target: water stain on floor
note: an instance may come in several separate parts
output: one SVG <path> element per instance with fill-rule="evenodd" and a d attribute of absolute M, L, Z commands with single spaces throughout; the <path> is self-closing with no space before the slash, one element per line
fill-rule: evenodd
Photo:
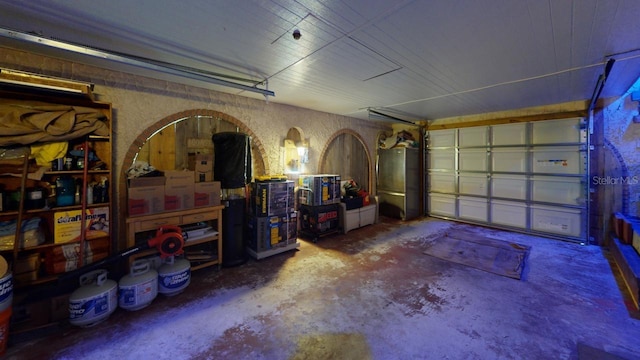
<path fill-rule="evenodd" d="M 305 336 L 299 338 L 297 348 L 295 352 L 288 360 L 351 360 L 355 359 L 362 360 L 367 360 L 372 359 L 371 350 L 364 335 L 357 333 L 326 333 L 322 334 L 313 334 Z"/>

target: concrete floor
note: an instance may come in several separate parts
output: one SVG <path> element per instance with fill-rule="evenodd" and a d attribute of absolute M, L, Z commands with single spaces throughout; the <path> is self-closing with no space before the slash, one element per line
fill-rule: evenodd
<path fill-rule="evenodd" d="M 299 249 L 232 268 L 194 271 L 191 284 L 183 293 L 169 298 L 159 295 L 150 306 L 132 313 L 119 309 L 107 320 L 90 328 L 65 327 L 55 335 L 14 345 L 7 350 L 6 359 L 392 359 L 576 359 L 580 358 L 627 359 L 640 358 L 640 323 L 628 309 L 604 249 L 434 219 L 427 219 L 404 222 L 383 218 L 381 223 L 352 231 L 348 234 L 325 237 L 314 243 L 303 240 Z M 456 229 L 481 233 L 486 236 L 532 246 L 522 281 L 513 279 L 437 259 L 423 254 L 424 242 L 446 231 Z"/>

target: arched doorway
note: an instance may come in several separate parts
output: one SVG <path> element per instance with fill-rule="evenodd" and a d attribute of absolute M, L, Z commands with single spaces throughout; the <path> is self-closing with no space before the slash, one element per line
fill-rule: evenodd
<path fill-rule="evenodd" d="M 319 171 L 322 173 L 339 174 L 343 180 L 353 179 L 359 185 L 370 193 L 373 191 L 373 162 L 371 158 L 370 152 L 360 135 L 354 131 L 348 129 L 344 129 L 335 133 L 328 142 L 320 157 Z"/>
<path fill-rule="evenodd" d="M 120 176 L 118 191 L 118 217 L 122 220 L 127 217 L 127 172 L 130 166 L 136 161 L 144 161 L 160 170 L 167 170 L 188 168 L 195 153 L 206 153 L 213 150 L 212 135 L 219 132 L 240 132 L 251 136 L 252 164 L 252 172 L 255 176 L 269 173 L 268 165 L 264 160 L 266 155 L 263 151 L 264 147 L 254 132 L 239 120 L 225 113 L 203 109 L 194 109 L 170 115 L 158 121 L 138 136 L 130 146 L 124 158 Z M 126 245 L 126 227 L 123 220 L 118 223 L 118 249 L 124 249 Z"/>

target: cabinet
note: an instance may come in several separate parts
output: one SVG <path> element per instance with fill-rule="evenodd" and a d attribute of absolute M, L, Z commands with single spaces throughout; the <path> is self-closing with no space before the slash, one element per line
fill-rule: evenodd
<path fill-rule="evenodd" d="M 379 210 L 381 215 L 408 220 L 420 216 L 420 156 L 419 149 L 413 148 L 394 148 L 390 149 L 378 149 L 378 175 L 377 192 L 379 200 Z"/>
<path fill-rule="evenodd" d="M 207 224 L 212 230 L 185 239 L 184 248 L 187 259 L 192 263 L 191 270 L 195 270 L 206 267 L 216 265 L 220 268 L 222 263 L 222 211 L 225 206 L 214 206 L 197 208 L 132 217 L 127 218 L 127 246 L 132 247 L 139 245 L 155 235 L 158 228 L 168 225 L 180 226 L 184 229 L 194 224 Z M 156 254 L 157 250 L 149 249 L 135 253 L 129 257 L 130 261 L 140 258 Z"/>
<path fill-rule="evenodd" d="M 371 196 L 369 205 L 358 208 L 347 210 L 346 204 L 342 202 L 340 204 L 340 212 L 339 216 L 340 226 L 344 234 L 351 230 L 376 223 L 377 208 L 377 204 L 375 197 Z"/>
<path fill-rule="evenodd" d="M 108 225 L 112 218 L 112 185 L 111 104 L 93 101 L 89 96 L 72 96 L 0 87 L 0 111 L 4 117 L 2 125 L 14 132 L 10 135 L 0 134 L 0 192 L 3 199 L 0 214 L 0 254 L 8 260 L 13 274 L 15 290 L 56 281 L 61 274 L 109 256 L 112 248 L 112 235 Z M 25 130 L 16 134 L 19 128 Z"/>

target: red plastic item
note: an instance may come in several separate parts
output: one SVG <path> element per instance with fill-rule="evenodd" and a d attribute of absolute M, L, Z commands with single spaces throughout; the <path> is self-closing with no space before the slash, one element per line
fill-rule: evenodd
<path fill-rule="evenodd" d="M 182 230 L 180 227 L 172 225 L 168 225 L 157 228 L 156 237 L 148 241 L 148 245 L 151 247 L 156 247 L 160 254 L 161 258 L 165 258 L 170 256 L 182 254 L 183 252 L 184 239 L 182 235 Z"/>

